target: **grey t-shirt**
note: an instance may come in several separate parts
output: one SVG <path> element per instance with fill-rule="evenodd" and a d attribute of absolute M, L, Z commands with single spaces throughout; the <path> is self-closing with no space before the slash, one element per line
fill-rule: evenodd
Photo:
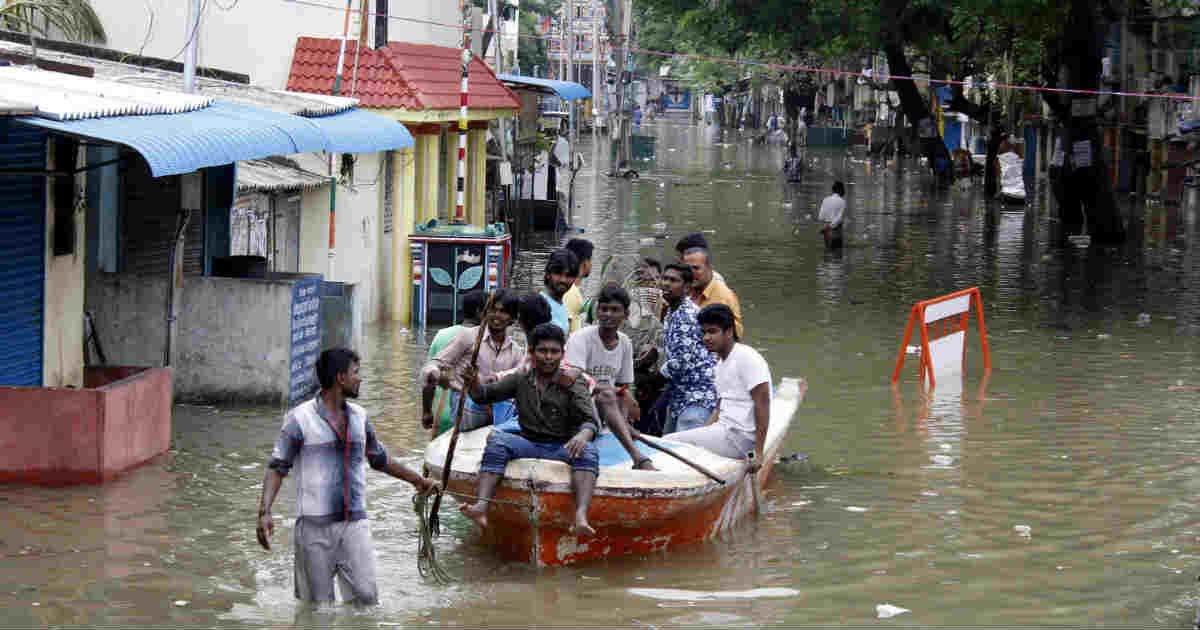
<path fill-rule="evenodd" d="M 610 385 L 631 384 L 634 380 L 632 344 L 628 336 L 618 331 L 618 343 L 615 349 L 608 351 L 599 335 L 599 327 L 594 325 L 579 330 L 571 335 L 565 349 L 565 363 L 584 370 L 598 382 Z"/>

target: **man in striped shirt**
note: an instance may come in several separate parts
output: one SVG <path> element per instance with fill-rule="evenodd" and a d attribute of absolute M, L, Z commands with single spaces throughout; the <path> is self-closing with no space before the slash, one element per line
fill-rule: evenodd
<path fill-rule="evenodd" d="M 295 468 L 298 512 L 294 533 L 295 556 L 294 560 L 295 594 L 298 599 L 320 603 L 334 601 L 333 577 L 339 575 L 343 599 L 371 605 L 377 601 L 375 556 L 366 514 L 365 485 L 365 465 L 410 483 L 424 494 L 438 488 L 435 480 L 425 478 L 388 455 L 367 418 L 363 407 L 348 401 L 358 397 L 360 387 L 359 356 L 347 348 L 325 350 L 317 360 L 316 370 L 321 389 L 315 398 L 288 411 L 264 477 L 256 532 L 259 543 L 269 551 L 274 527 L 271 509 L 284 477 Z"/>

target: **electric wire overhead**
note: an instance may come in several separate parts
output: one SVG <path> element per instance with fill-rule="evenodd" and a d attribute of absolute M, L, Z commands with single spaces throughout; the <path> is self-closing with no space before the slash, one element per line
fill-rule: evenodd
<path fill-rule="evenodd" d="M 630 52 L 672 58 L 685 59 L 794 72 L 821 73 L 878 80 L 907 80 L 927 82 L 932 84 L 969 86 L 969 83 L 961 80 L 939 79 L 899 75 L 874 75 L 870 73 L 795 65 L 779 64 L 762 61 L 746 60 L 653 50 L 629 46 L 625 48 Z M 1004 89 L 1095 96 L 1115 96 L 1145 98 L 1154 98 L 1185 101 L 1200 101 L 1200 97 L 1181 94 L 1171 94 L 1101 90 L 1092 90 L 1012 84 L 996 82 L 977 82 L 976 86 L 985 85 L 993 89 Z M 367 10 L 366 17 L 384 16 L 391 20 L 415 23 L 462 31 L 462 25 L 449 24 L 414 18 L 382 14 Z M 342 8 L 307 0 L 280 0 L 292 4 L 297 4 L 338 11 Z M 562 36 L 517 34 L 518 38 L 538 40 L 563 40 Z M 480 29 L 484 33 L 503 34 L 497 29 Z M 363 13 L 352 9 L 353 13 Z"/>

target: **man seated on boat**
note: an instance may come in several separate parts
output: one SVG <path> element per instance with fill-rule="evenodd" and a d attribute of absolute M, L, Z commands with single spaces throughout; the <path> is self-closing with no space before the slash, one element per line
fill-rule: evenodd
<path fill-rule="evenodd" d="M 431 343 L 427 353 L 427 363 L 434 360 L 437 355 L 465 329 L 478 327 L 486 299 L 486 294 L 482 291 L 477 290 L 466 293 L 462 299 L 462 319 L 460 324 L 447 327 L 439 331 Z M 433 407 L 433 428 L 431 438 L 451 428 L 453 421 L 452 407 L 450 401 L 451 389 L 440 386 L 441 378 L 435 391 Z"/>
<path fill-rule="evenodd" d="M 662 291 L 667 313 L 664 323 L 664 341 L 665 359 L 659 372 L 669 381 L 666 405 L 667 411 L 663 429 L 663 435 L 700 426 L 709 419 L 717 403 L 717 397 L 713 382 L 715 356 L 703 345 L 701 332 L 696 316 L 700 310 L 687 294 L 693 280 L 691 268 L 681 264 L 670 264 L 664 270 L 661 279 Z"/>
<path fill-rule="evenodd" d="M 488 501 L 492 498 L 510 460 L 522 458 L 550 459 L 565 462 L 571 467 L 576 509 L 572 532 L 576 535 L 593 535 L 595 531 L 588 522 L 587 513 L 599 471 L 598 451 L 592 441 L 599 429 L 590 396 L 583 379 L 562 379 L 561 364 L 566 341 L 564 332 L 554 324 L 542 323 L 533 330 L 529 340 L 534 368 L 529 371 L 512 373 L 495 383 L 487 385 L 480 384 L 475 369 L 465 370 L 464 381 L 471 398 L 483 404 L 514 398 L 517 406 L 520 432 L 512 433 L 493 429 L 489 435 L 480 465 L 477 502 L 460 507 L 463 514 L 486 530 Z"/>
<path fill-rule="evenodd" d="M 682 262 L 690 267 L 694 278 L 691 288 L 691 299 L 698 307 L 703 308 L 711 304 L 724 304 L 729 306 L 735 317 L 735 331 L 739 339 L 743 338 L 744 332 L 739 298 L 723 281 L 716 278 L 711 263 L 711 252 L 706 248 L 695 247 L 685 251 Z"/>
<path fill-rule="evenodd" d="M 709 251 L 709 244 L 705 236 L 701 232 L 687 234 L 677 242 L 675 247 L 679 258 L 679 262 L 683 263 L 684 256 L 687 251 L 694 248 L 702 248 Z M 713 268 L 712 273 L 713 279 L 725 282 L 724 277 L 717 271 Z"/>
<path fill-rule="evenodd" d="M 551 309 L 552 322 L 560 327 L 565 335 L 570 333 L 570 323 L 568 311 L 563 301 L 566 294 L 574 284 L 580 272 L 580 266 L 578 257 L 568 249 L 558 249 L 551 253 L 544 270 L 544 285 L 541 294 Z"/>
<path fill-rule="evenodd" d="M 630 430 L 630 422 L 640 417 L 640 409 L 630 389 L 634 379 L 633 347 L 630 338 L 619 330 L 628 316 L 630 297 L 625 289 L 615 284 L 609 284 L 602 289 L 597 299 L 597 324 L 572 333 L 566 345 L 564 364 L 581 369 L 596 380 L 592 392 L 608 426 L 634 461 L 633 469 L 656 470 L 649 457 L 645 456 L 635 445 Z"/>
<path fill-rule="evenodd" d="M 715 304 L 701 309 L 697 319 L 703 331 L 704 345 L 719 358 L 715 371 L 715 383 L 719 400 L 708 425 L 670 435 L 672 440 L 694 444 L 721 456 L 738 459 L 744 458 L 752 450 L 756 456 L 755 467 L 761 465 L 770 416 L 771 376 L 769 367 L 762 355 L 749 346 L 738 342 L 734 334 L 734 319 L 732 311 L 725 304 Z"/>
<path fill-rule="evenodd" d="M 450 401 L 451 409 L 457 409 L 463 385 L 463 372 L 470 364 L 478 333 L 478 326 L 464 329 L 421 370 L 422 392 L 422 425 L 427 428 L 433 427 L 433 404 L 436 386 L 441 385 L 452 390 Z M 486 315 L 487 332 L 480 346 L 477 361 L 480 373 L 485 376 L 522 365 L 526 353 L 506 332 L 519 313 L 519 296 L 512 289 L 500 288 L 493 295 L 491 308 Z M 493 410 L 491 406 L 477 404 L 468 398 L 464 406 L 462 428 L 468 430 L 493 423 Z"/>

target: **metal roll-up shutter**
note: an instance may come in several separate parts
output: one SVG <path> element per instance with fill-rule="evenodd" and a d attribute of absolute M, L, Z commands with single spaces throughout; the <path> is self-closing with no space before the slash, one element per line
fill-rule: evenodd
<path fill-rule="evenodd" d="M 13 176 L 0 179 L 0 263 L 0 386 L 42 386 L 45 250 L 45 177 Z M 46 133 L 24 125 L 0 123 L 0 168 L 42 170 L 46 168 Z"/>
<path fill-rule="evenodd" d="M 165 275 L 168 271 L 170 246 L 177 224 L 181 200 L 181 181 L 179 176 L 153 178 L 146 163 L 140 159 L 132 159 L 125 174 L 122 246 L 122 268 L 123 272 L 158 275 Z M 202 275 L 204 271 L 204 213 L 195 210 L 190 218 L 185 237 L 184 274 Z"/>

